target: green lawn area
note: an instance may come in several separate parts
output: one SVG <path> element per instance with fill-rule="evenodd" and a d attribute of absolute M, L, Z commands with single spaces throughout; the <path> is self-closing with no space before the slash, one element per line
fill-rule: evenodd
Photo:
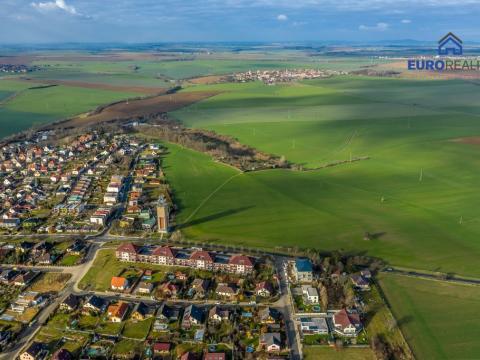
<path fill-rule="evenodd" d="M 371 349 L 367 348 L 352 348 L 336 349 L 331 347 L 323 346 L 305 346 L 303 350 L 305 360 L 314 360 L 318 359 L 333 360 L 374 360 L 375 356 Z"/>
<path fill-rule="evenodd" d="M 131 320 L 127 321 L 123 330 L 122 335 L 128 338 L 141 339 L 146 338 L 149 332 L 154 319 L 153 317 L 142 321 L 135 322 Z"/>
<path fill-rule="evenodd" d="M 381 286 L 390 304 L 401 329 L 410 345 L 417 359 L 477 359 L 480 355 L 480 325 L 477 320 L 480 306 L 480 287 L 459 285 L 396 275 L 390 274 L 381 274 L 380 279 Z"/>
<path fill-rule="evenodd" d="M 242 142 L 308 167 L 314 167 L 365 155 L 371 159 L 307 172 L 272 170 L 238 175 L 236 170 L 211 161 L 208 157 L 174 146 L 165 161 L 167 175 L 181 209 L 177 219 L 180 224 L 188 220 L 183 229 L 187 237 L 203 240 L 227 242 L 261 247 L 288 246 L 313 247 L 326 250 L 342 249 L 379 257 L 397 265 L 476 276 L 480 276 L 480 268 L 474 265 L 480 254 L 480 212 L 477 205 L 480 198 L 477 188 L 480 178 L 477 168 L 480 164 L 479 147 L 453 140 L 467 136 L 480 135 L 480 126 L 477 118 L 480 114 L 479 94 L 471 83 L 460 81 L 431 81 L 354 77 L 337 77 L 329 79 L 279 86 L 267 86 L 258 83 L 232 84 L 193 87 L 186 90 L 218 89 L 224 92 L 172 114 L 189 126 L 207 128 L 236 137 Z M 371 241 L 362 240 L 366 231 L 376 235 Z M 456 257 L 444 256 L 455 252 Z M 460 96 L 448 96 L 453 92 Z"/>
<path fill-rule="evenodd" d="M 118 342 L 114 345 L 113 353 L 119 355 L 126 355 L 141 354 L 142 351 L 144 347 L 142 342 L 140 341 L 136 341 L 127 339 L 123 339 Z M 133 358 L 133 356 L 132 356 L 128 358 Z"/>
<path fill-rule="evenodd" d="M 154 275 L 156 279 L 163 278 L 163 274 L 169 271 L 173 271 L 173 267 L 165 267 L 156 265 L 144 264 L 132 264 L 118 261 L 115 257 L 115 249 L 103 249 L 99 251 L 93 264 L 87 273 L 82 279 L 79 284 L 79 287 L 83 289 L 87 289 L 98 291 L 105 291 L 110 289 L 111 281 L 111 277 L 120 275 L 125 270 L 130 269 L 127 274 L 129 273 L 133 273 L 134 269 L 149 269 L 157 271 Z"/>
<path fill-rule="evenodd" d="M 111 322 L 107 320 L 98 323 L 96 330 L 98 333 L 106 335 L 117 335 L 121 332 L 124 322 L 119 323 Z"/>
<path fill-rule="evenodd" d="M 59 263 L 60 266 L 72 266 L 77 264 L 81 257 L 80 255 L 67 254 L 63 256 Z"/>

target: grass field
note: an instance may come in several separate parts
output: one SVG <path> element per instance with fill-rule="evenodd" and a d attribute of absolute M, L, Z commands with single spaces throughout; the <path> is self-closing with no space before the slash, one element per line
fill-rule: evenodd
<path fill-rule="evenodd" d="M 52 272 L 47 272 L 39 276 L 39 278 L 30 286 L 30 290 L 39 292 L 43 293 L 44 292 L 58 292 L 63 289 L 66 284 L 70 278 L 71 274 L 58 273 Z"/>
<path fill-rule="evenodd" d="M 0 102 L 0 138 L 26 129 L 30 127 L 62 119 L 94 109 L 100 105 L 127 98 L 139 96 L 134 93 L 113 91 L 65 86 L 58 86 L 32 89 L 37 84 L 18 82 L 7 80 L 0 80 L 0 97 L 3 93 L 4 102 Z"/>
<path fill-rule="evenodd" d="M 393 312 L 402 330 L 418 359 L 477 359 L 480 352 L 480 325 L 477 320 L 480 306 L 480 287 L 458 285 L 389 274 L 385 274 L 380 277 L 380 282 L 389 302 L 393 308 Z"/>
<path fill-rule="evenodd" d="M 330 347 L 322 346 L 306 346 L 303 351 L 305 360 L 325 359 L 326 360 L 374 360 L 375 357 L 371 349 L 367 348 L 353 348 L 335 349 Z"/>
<path fill-rule="evenodd" d="M 112 276 L 119 276 L 124 271 L 130 268 L 141 269 L 150 269 L 156 271 L 155 278 L 157 279 L 161 277 L 161 273 L 172 270 L 174 268 L 157 265 L 143 264 L 134 264 L 136 265 L 118 261 L 115 256 L 115 249 L 101 249 L 98 253 L 93 264 L 85 276 L 80 280 L 79 287 L 82 289 L 86 289 L 98 291 L 105 291 L 110 289 L 111 280 Z"/>
<path fill-rule="evenodd" d="M 266 86 L 258 83 L 194 86 L 187 91 L 218 90 L 223 93 L 175 112 L 174 116 L 193 127 L 207 128 L 236 137 L 242 142 L 308 167 L 315 167 L 360 156 L 369 156 L 367 160 L 306 172 L 275 170 L 237 175 L 207 199 L 225 180 L 236 174 L 235 170 L 211 162 L 203 156 L 175 148 L 166 164 L 171 168 L 166 170 L 181 206 L 179 222 L 189 221 L 183 229 L 188 236 L 205 240 L 234 241 L 238 243 L 269 247 L 294 245 L 324 249 L 342 249 L 382 257 L 393 264 L 476 276 L 480 276 L 480 269 L 474 265 L 480 253 L 480 213 L 477 204 L 480 199 L 477 189 L 480 178 L 478 171 L 480 147 L 457 140 L 464 137 L 480 135 L 478 93 L 474 84 L 460 81 L 431 81 L 350 77 L 340 77 L 296 85 Z M 376 234 L 373 240 L 363 241 L 365 231 Z"/>

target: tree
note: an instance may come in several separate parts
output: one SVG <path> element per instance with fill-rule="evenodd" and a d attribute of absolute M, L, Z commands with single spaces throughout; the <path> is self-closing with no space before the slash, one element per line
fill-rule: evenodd
<path fill-rule="evenodd" d="M 320 295 L 321 305 L 323 312 L 326 312 L 328 308 L 328 291 L 326 287 L 322 284 L 320 284 Z"/>

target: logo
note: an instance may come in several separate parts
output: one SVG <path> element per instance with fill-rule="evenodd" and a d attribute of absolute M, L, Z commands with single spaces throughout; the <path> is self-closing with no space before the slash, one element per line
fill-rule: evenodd
<path fill-rule="evenodd" d="M 480 71 L 480 59 L 464 57 L 463 41 L 457 36 L 451 32 L 449 32 L 438 41 L 437 55 L 429 59 L 424 57 L 413 59 L 408 59 L 407 66 L 408 70 L 419 71 L 433 71 L 437 72 L 448 71 Z"/>
<path fill-rule="evenodd" d="M 455 56 L 459 56 L 463 54 L 463 43 L 461 39 L 457 36 L 451 32 L 448 33 L 438 41 L 438 55 L 442 56 L 446 56 L 450 55 Z"/>

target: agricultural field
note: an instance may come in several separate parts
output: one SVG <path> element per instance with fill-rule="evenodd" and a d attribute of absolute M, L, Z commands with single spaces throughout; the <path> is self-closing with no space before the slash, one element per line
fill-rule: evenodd
<path fill-rule="evenodd" d="M 480 244 L 476 240 L 480 231 L 477 185 L 480 177 L 476 169 L 479 165 L 477 137 L 480 132 L 477 117 L 480 113 L 476 84 L 460 81 L 431 81 L 354 77 L 340 77 L 291 85 L 268 86 L 258 83 L 193 86 L 185 91 L 217 90 L 221 94 L 174 112 L 173 116 L 192 127 L 205 128 L 236 137 L 242 142 L 309 168 L 321 168 L 314 171 L 273 170 L 240 174 L 235 170 L 210 161 L 207 157 L 176 147 L 171 147 L 171 154 L 166 160 L 167 172 L 181 208 L 178 220 L 187 236 L 210 241 L 233 241 L 239 244 L 264 247 L 313 247 L 326 250 L 341 249 L 380 257 L 393 264 L 474 276 L 480 275 L 480 270 L 474 265 L 480 253 Z M 370 240 L 364 240 L 365 231 L 373 235 Z M 458 257 L 445 256 L 454 252 Z M 329 166 L 337 162 L 346 162 L 335 166 Z M 357 157 L 364 160 L 350 162 Z"/>
<path fill-rule="evenodd" d="M 7 136 L 32 127 L 70 117 L 96 108 L 97 106 L 119 100 L 139 96 L 135 93 L 123 91 L 116 91 L 66 86 L 41 86 L 41 84 L 8 80 L 1 79 L 0 82 L 0 95 L 3 94 L 3 102 L 0 100 L 0 137 Z"/>
<path fill-rule="evenodd" d="M 381 274 L 380 283 L 401 329 L 417 358 L 422 359 L 432 358 L 439 359 L 472 359 L 477 358 L 480 351 L 480 344 L 478 340 L 480 333 L 480 326 L 477 321 L 480 304 L 480 288 L 475 286 L 467 286 L 390 274 Z"/>
<path fill-rule="evenodd" d="M 375 355 L 370 348 L 352 348 L 336 349 L 331 347 L 323 346 L 305 346 L 303 352 L 305 360 L 323 359 L 328 360 L 371 360 L 375 359 Z"/>

